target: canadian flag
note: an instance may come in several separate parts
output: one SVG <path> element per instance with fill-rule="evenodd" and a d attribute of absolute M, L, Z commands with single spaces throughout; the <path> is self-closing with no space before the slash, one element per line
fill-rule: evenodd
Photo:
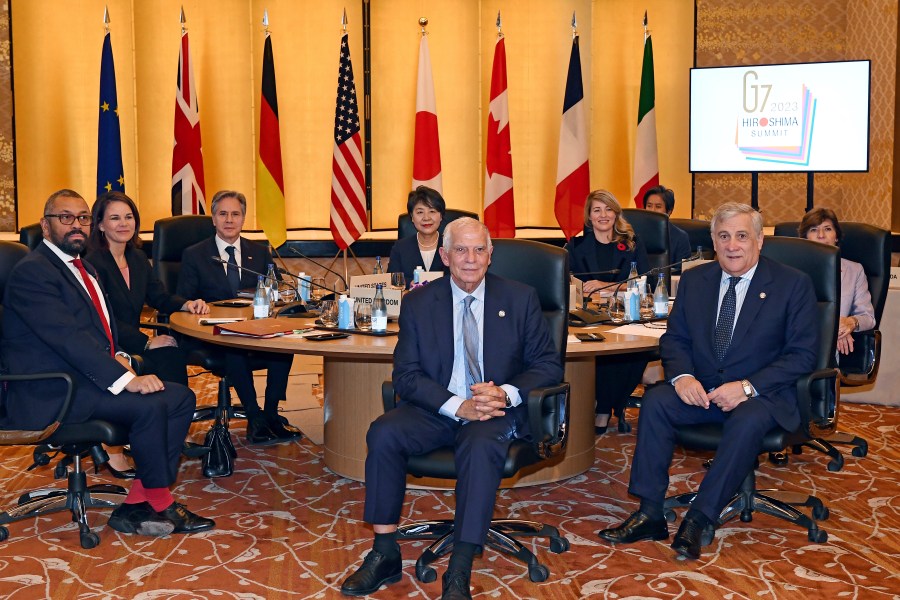
<path fill-rule="evenodd" d="M 515 222 L 510 135 L 505 45 L 504 37 L 500 35 L 495 45 L 491 84 L 489 112 L 487 125 L 486 170 L 485 179 L 484 220 L 493 238 L 514 238 L 516 233 Z"/>
<path fill-rule="evenodd" d="M 423 184 L 443 194 L 437 114 L 429 48 L 426 35 L 422 35 L 420 43 L 418 63 L 416 110 L 414 148 L 413 176 L 412 190 Z"/>

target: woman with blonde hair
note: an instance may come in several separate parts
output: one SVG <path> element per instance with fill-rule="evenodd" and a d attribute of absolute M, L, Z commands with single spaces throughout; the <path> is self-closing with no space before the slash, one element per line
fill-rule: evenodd
<path fill-rule="evenodd" d="M 645 247 L 623 215 L 621 205 L 611 192 L 602 189 L 591 192 L 584 203 L 585 231 L 583 236 L 574 238 L 566 245 L 569 252 L 571 274 L 583 281 L 583 294 L 589 295 L 604 288 L 610 288 L 610 282 L 622 282 L 628 278 L 632 263 L 636 263 L 637 273 L 646 273 L 650 268 Z M 648 361 L 648 356 L 641 354 L 624 355 L 604 357 L 596 361 L 596 402 L 595 431 L 598 436 L 605 433 L 611 413 L 615 413 L 621 420 L 628 397 L 638 384 Z M 612 274 L 606 271 L 618 270 Z"/>

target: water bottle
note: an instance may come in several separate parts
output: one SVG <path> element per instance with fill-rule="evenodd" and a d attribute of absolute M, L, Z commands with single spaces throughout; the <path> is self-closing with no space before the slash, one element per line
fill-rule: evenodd
<path fill-rule="evenodd" d="M 353 304 L 354 300 L 345 294 L 342 294 L 339 299 L 338 306 L 338 329 L 353 329 L 355 322 L 353 312 Z"/>
<path fill-rule="evenodd" d="M 376 290 L 373 302 L 372 311 L 372 332 L 385 332 L 387 329 L 387 322 L 388 318 L 387 311 L 387 307 L 383 292 L 383 285 L 379 283 L 376 286 Z"/>
<path fill-rule="evenodd" d="M 424 272 L 423 266 L 417 266 L 414 271 L 413 276 L 413 284 L 420 284 L 422 281 L 422 275 Z"/>
<path fill-rule="evenodd" d="M 261 319 L 269 317 L 271 308 L 270 295 L 265 285 L 264 276 L 258 276 L 258 281 L 253 301 L 253 315 L 254 319 Z"/>
<path fill-rule="evenodd" d="M 628 277 L 628 283 L 626 287 L 627 290 L 632 290 L 637 288 L 638 284 L 638 275 L 637 266 L 636 262 L 632 262 L 630 271 Z"/>
<path fill-rule="evenodd" d="M 664 276 L 660 272 L 653 298 L 654 304 L 654 315 L 657 317 L 667 317 L 668 313 L 668 294 L 664 280 Z"/>
<path fill-rule="evenodd" d="M 383 274 L 384 272 L 381 261 L 381 257 L 380 256 L 376 256 L 376 262 L 373 273 L 377 275 L 379 274 Z"/>
<path fill-rule="evenodd" d="M 699 244 L 696 249 L 696 255 L 699 259 L 703 260 L 703 247 Z"/>
<path fill-rule="evenodd" d="M 271 304 L 273 304 L 279 300 L 278 283 L 274 264 L 268 264 L 265 285 L 269 294 Z"/>
<path fill-rule="evenodd" d="M 310 279 L 305 272 L 300 272 L 298 275 L 299 289 L 300 299 L 305 303 L 309 301 L 310 299 L 311 286 Z"/>

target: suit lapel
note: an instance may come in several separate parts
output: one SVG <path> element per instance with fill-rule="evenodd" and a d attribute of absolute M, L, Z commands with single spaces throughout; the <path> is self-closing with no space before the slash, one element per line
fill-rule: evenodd
<path fill-rule="evenodd" d="M 766 292 L 772 282 L 771 272 L 765 260 L 761 257 L 744 299 L 732 337 L 731 346 L 739 344 L 752 325 L 765 302 Z"/>
<path fill-rule="evenodd" d="M 438 355 L 441 361 L 440 374 L 440 380 L 443 385 L 448 385 L 452 374 L 454 358 L 454 344 L 455 338 L 452 299 L 452 292 L 450 287 L 449 278 L 445 276 L 431 284 L 440 286 L 440 292 L 436 295 L 434 303 L 434 317 L 432 321 L 434 328 L 434 339 L 437 345 Z"/>
<path fill-rule="evenodd" d="M 504 298 L 500 298 L 500 293 L 492 277 L 486 276 L 485 299 L 483 318 L 483 328 L 482 345 L 488 340 L 496 341 L 502 339 L 502 330 L 499 316 L 501 311 L 509 310 Z M 494 360 L 495 354 L 486 352 L 482 349 L 484 368 L 484 380 L 489 381 L 494 372 Z"/>
<path fill-rule="evenodd" d="M 51 265 L 59 271 L 63 278 L 69 285 L 73 287 L 77 294 L 87 305 L 90 308 L 89 313 L 94 324 L 101 331 L 105 338 L 105 331 L 101 322 L 100 317 L 86 289 L 67 265 L 48 247 L 43 242 L 38 245 L 37 251 L 41 252 L 48 260 Z"/>
<path fill-rule="evenodd" d="M 718 317 L 718 299 L 721 283 L 722 271 L 720 265 L 715 265 L 715 267 L 710 269 L 704 276 L 704 284 L 700 299 L 702 303 L 702 310 L 698 311 L 698 314 L 710 316 L 703 320 L 703 325 L 704 329 L 703 336 L 709 342 L 704 346 L 711 349 L 715 348 L 715 330 Z"/>

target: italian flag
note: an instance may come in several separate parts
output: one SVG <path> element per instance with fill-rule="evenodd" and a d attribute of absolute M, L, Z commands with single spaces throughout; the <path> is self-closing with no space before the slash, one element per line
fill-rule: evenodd
<path fill-rule="evenodd" d="M 651 38 L 646 29 L 647 20 L 646 13 L 644 18 L 645 36 L 639 103 L 637 133 L 635 145 L 632 190 L 636 207 L 643 208 L 643 198 L 646 191 L 651 188 L 659 185 L 659 174 L 657 146 L 655 106 L 655 93 L 652 44 Z"/>

